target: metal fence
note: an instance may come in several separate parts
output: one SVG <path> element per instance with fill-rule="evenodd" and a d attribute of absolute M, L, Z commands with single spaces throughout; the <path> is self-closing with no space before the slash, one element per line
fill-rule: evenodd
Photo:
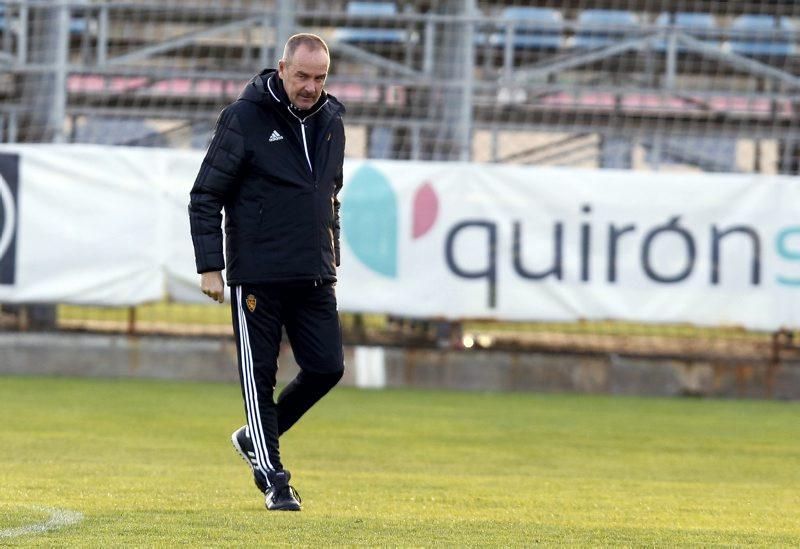
<path fill-rule="evenodd" d="M 401 2 L 235 1 L 65 1 L 7 0 L 0 3 L 0 135 L 2 142 L 54 142 L 204 148 L 220 108 L 235 98 L 244 82 L 261 67 L 275 65 L 285 38 L 296 31 L 314 31 L 329 40 L 333 57 L 328 89 L 346 103 L 349 157 L 498 162 L 597 168 L 797 174 L 800 170 L 800 30 L 800 5 L 793 2 L 542 1 L 534 2 L 455 0 Z M 434 319 L 404 319 L 348 312 L 341 315 L 347 342 L 471 349 L 490 348 L 707 360 L 722 365 L 779 364 L 796 359 L 796 332 L 758 333 L 732 328 L 702 329 L 690 326 L 637 325 L 623 322 L 503 324 L 466 320 L 455 324 Z M 117 310 L 60 305 L 0 306 L 0 325 L 4 331 L 70 330 L 135 334 L 230 335 L 229 314 L 225 308 L 164 303 Z"/>

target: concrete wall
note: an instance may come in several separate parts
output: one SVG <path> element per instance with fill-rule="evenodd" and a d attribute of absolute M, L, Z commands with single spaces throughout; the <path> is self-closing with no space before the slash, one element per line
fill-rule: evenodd
<path fill-rule="evenodd" d="M 473 351 L 446 351 L 415 349 L 346 347 L 345 352 L 347 371 L 342 384 L 365 387 L 408 387 L 498 391 L 572 392 L 632 395 L 676 396 L 682 395 L 703 396 L 800 399 L 800 363 L 787 363 L 773 369 L 766 363 L 727 365 L 708 362 L 629 358 L 612 355 L 601 356 Z M 226 338 L 193 339 L 107 335 L 0 333 L 0 374 L 130 377 L 238 382 L 234 340 Z M 284 382 L 292 378 L 298 369 L 286 344 L 281 351 L 278 380 Z"/>
<path fill-rule="evenodd" d="M 800 364 L 792 363 L 771 369 L 767 363 L 733 365 L 698 361 L 632 358 L 609 355 L 594 356 L 582 355 L 495 352 L 483 351 L 440 352 L 429 350 L 405 350 L 395 349 L 386 351 L 387 386 L 444 387 L 471 390 L 488 390 L 595 393 L 630 395 L 675 396 L 704 396 L 800 399 Z"/>

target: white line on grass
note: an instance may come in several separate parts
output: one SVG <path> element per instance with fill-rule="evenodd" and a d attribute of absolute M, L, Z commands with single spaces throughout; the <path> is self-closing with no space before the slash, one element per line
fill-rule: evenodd
<path fill-rule="evenodd" d="M 0 538 L 10 538 L 33 534 L 39 534 L 58 529 L 70 525 L 75 524 L 83 520 L 83 515 L 78 512 L 60 509 L 44 507 L 34 507 L 36 510 L 49 513 L 49 517 L 47 521 L 8 529 L 0 530 Z"/>

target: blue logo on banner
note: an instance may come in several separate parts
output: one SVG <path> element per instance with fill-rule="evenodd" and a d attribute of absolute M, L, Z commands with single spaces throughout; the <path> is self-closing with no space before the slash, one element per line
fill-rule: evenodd
<path fill-rule="evenodd" d="M 18 220 L 19 156 L 14 154 L 0 154 L 0 285 L 10 285 L 15 283 L 17 230 Z"/>
<path fill-rule="evenodd" d="M 397 198 L 386 176 L 370 165 L 364 165 L 354 175 L 345 187 L 345 195 L 342 201 L 343 232 L 348 243 L 358 259 L 371 269 L 385 276 L 392 278 L 397 277 L 398 217 L 398 207 Z"/>

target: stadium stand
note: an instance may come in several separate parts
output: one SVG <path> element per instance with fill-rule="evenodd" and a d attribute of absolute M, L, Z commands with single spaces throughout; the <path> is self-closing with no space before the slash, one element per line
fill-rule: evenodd
<path fill-rule="evenodd" d="M 795 53 L 795 43 L 793 39 L 796 29 L 794 24 L 788 17 L 776 17 L 769 15 L 740 15 L 734 19 L 731 28 L 733 35 L 731 42 L 731 51 L 749 56 L 789 56 Z M 743 35 L 752 37 L 747 40 L 743 39 Z M 742 35 L 739 31 L 745 31 Z"/>
<path fill-rule="evenodd" d="M 365 43 L 403 43 L 407 38 L 404 32 L 400 30 L 381 28 L 338 28 L 334 34 L 334 39 L 340 42 Z M 393 2 L 367 2 L 354 1 L 348 2 L 346 13 L 350 16 L 371 16 L 377 19 L 390 19 L 397 14 L 397 5 Z"/>
<path fill-rule="evenodd" d="M 580 27 L 575 36 L 574 47 L 581 49 L 591 49 L 614 44 L 619 41 L 623 40 L 633 34 L 640 33 L 642 28 L 639 16 L 631 11 L 596 9 L 588 9 L 580 12 L 577 21 Z"/>
<path fill-rule="evenodd" d="M 557 50 L 563 48 L 563 16 L 558 10 L 551 8 L 507 7 L 502 10 L 501 17 L 509 21 L 503 25 L 503 32 L 493 33 L 490 38 L 493 46 L 502 46 L 508 42 L 512 48 L 531 49 Z"/>
<path fill-rule="evenodd" d="M 707 44 L 718 47 L 722 46 L 721 34 L 714 15 L 709 13 L 678 12 L 674 13 L 663 12 L 657 18 L 655 23 L 657 27 L 668 29 L 673 29 L 679 32 L 685 33 L 693 37 L 703 41 Z M 655 49 L 662 52 L 667 50 L 668 46 L 666 40 L 660 40 L 656 42 Z M 681 52 L 687 51 L 687 47 L 677 44 L 677 50 Z"/>
<path fill-rule="evenodd" d="M 302 28 L 318 32 L 336 44 L 329 87 L 348 102 L 353 154 L 390 156 L 394 158 L 468 158 L 496 161 L 511 157 L 526 161 L 510 143 L 559 141 L 564 135 L 590 133 L 601 137 L 588 167 L 603 165 L 602 144 L 623 130 L 630 136 L 631 166 L 647 167 L 642 154 L 655 131 L 738 140 L 751 159 L 739 169 L 787 169 L 795 132 L 791 92 L 798 66 L 792 16 L 799 15 L 789 4 L 771 5 L 769 13 L 746 13 L 747 3 L 694 3 L 632 2 L 620 11 L 618 3 L 597 1 L 565 2 L 556 9 L 551 2 L 481 2 L 465 13 L 464 3 L 386 2 L 293 3 L 283 0 L 265 4 L 231 0 L 222 4 L 208 1 L 166 2 L 66 2 L 70 24 L 69 59 L 64 123 L 57 130 L 34 118 L 24 87 L 40 73 L 36 45 L 47 43 L 28 23 L 42 11 L 19 1 L 6 3 L 6 19 L 13 23 L 0 40 L 9 75 L 1 83 L 0 127 L 6 140 L 38 140 L 55 133 L 60 140 L 108 141 L 107 131 L 95 138 L 82 128 L 92 118 L 138 118 L 159 129 L 175 147 L 205 142 L 193 134 L 211 123 L 222 104 L 234 96 L 256 67 L 274 64 L 277 37 Z M 468 33 L 473 44 L 471 63 L 454 63 Z M 646 38 L 672 29 L 676 32 L 674 61 L 665 34 L 646 42 Z M 442 100 L 444 89 L 457 82 L 457 92 Z M 741 62 L 736 55 L 752 57 L 757 64 Z M 370 147 L 373 137 L 385 145 Z M 57 24 L 51 8 L 49 25 Z"/>
<path fill-rule="evenodd" d="M 66 1 L 54 3 L 8 0 L 0 4 L 0 137 L 3 142 L 95 143 L 204 149 L 219 110 L 238 95 L 243 84 L 261 67 L 274 66 L 285 38 L 298 30 L 316 32 L 331 42 L 333 61 L 327 88 L 347 104 L 348 157 L 487 162 L 589 168 L 798 174 L 800 170 L 800 64 L 797 2 L 725 2 L 717 0 L 573 0 L 389 1 L 194 0 Z M 113 325 L 130 326 L 125 316 Z"/>

